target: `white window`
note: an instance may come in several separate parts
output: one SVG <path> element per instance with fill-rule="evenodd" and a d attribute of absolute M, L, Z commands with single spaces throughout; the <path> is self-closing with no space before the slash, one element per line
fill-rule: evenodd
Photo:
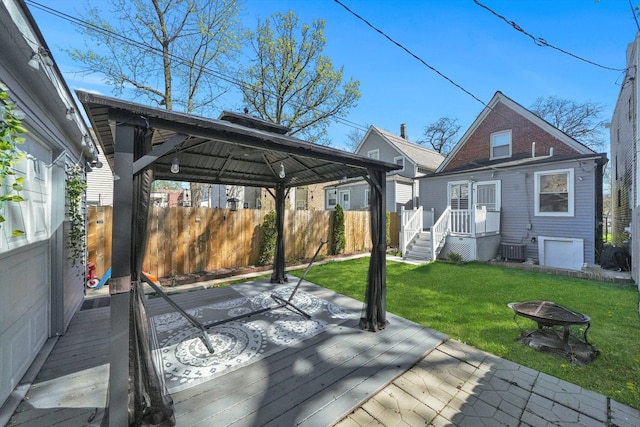
<path fill-rule="evenodd" d="M 565 169 L 563 170 L 558 170 L 539 172 L 534 172 L 535 216 L 574 216 L 574 173 L 573 169 Z"/>
<path fill-rule="evenodd" d="M 367 153 L 367 157 L 373 159 L 379 160 L 379 149 L 374 149 L 376 150 L 369 150 Z"/>
<path fill-rule="evenodd" d="M 326 203 L 326 208 L 329 209 L 335 209 L 335 208 L 337 204 L 337 191 L 334 189 L 328 189 L 330 190 L 326 190 L 326 199 L 325 197 Z"/>
<path fill-rule="evenodd" d="M 364 207 L 369 207 L 370 205 L 370 189 L 365 189 L 364 198 Z"/>
<path fill-rule="evenodd" d="M 405 166 L 405 160 L 403 156 L 397 156 L 399 157 L 394 157 L 394 163 L 403 167 L 399 170 L 404 170 Z"/>
<path fill-rule="evenodd" d="M 491 134 L 491 148 L 490 159 L 494 159 L 505 158 L 511 157 L 511 130 L 507 130 Z"/>
<path fill-rule="evenodd" d="M 466 180 L 465 182 L 455 182 L 449 183 L 449 204 L 452 210 L 469 210 L 469 184 Z"/>

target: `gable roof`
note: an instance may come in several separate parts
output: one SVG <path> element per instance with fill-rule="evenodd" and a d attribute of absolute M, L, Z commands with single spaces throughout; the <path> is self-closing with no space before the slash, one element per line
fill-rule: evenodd
<path fill-rule="evenodd" d="M 384 140 L 385 140 L 405 157 L 417 164 L 419 168 L 431 171 L 435 171 L 444 159 L 443 155 L 436 151 L 411 142 L 401 137 L 381 129 L 375 126 L 370 126 L 365 136 L 356 149 L 356 153 L 371 133 L 376 133 Z"/>
<path fill-rule="evenodd" d="M 558 140 L 577 152 L 580 155 L 592 155 L 597 153 L 588 147 L 571 137 L 524 107 L 503 94 L 498 90 L 491 100 L 478 116 L 445 159 L 439 166 L 436 171 L 436 174 L 446 169 L 456 155 L 467 142 L 487 117 L 499 103 L 514 111 L 524 119 L 529 121 Z M 514 159 L 501 159 L 498 163 L 510 162 Z"/>

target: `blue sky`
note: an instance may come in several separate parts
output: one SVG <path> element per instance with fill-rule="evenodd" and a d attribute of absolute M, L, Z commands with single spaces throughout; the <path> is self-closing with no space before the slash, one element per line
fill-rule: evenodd
<path fill-rule="evenodd" d="M 420 1 L 340 0 L 346 5 L 437 70 L 487 104 L 497 90 L 528 108 L 537 98 L 553 95 L 577 101 L 592 101 L 605 105 L 605 120 L 611 119 L 624 72 L 605 69 L 579 60 L 551 48 L 535 45 L 531 39 L 470 0 L 426 0 Z M 444 115 L 457 119 L 462 128 L 459 137 L 482 110 L 483 105 L 376 32 L 333 0 L 247 0 L 244 5 L 244 23 L 253 30 L 258 17 L 262 19 L 276 12 L 294 11 L 304 24 L 318 18 L 326 20 L 325 36 L 328 42 L 325 52 L 337 66 L 344 66 L 345 76 L 360 80 L 362 96 L 357 107 L 345 118 L 360 125 L 372 124 L 397 134 L 401 123 L 406 123 L 409 139 L 415 141 L 421 138 L 425 127 Z M 639 31 L 627 0 L 537 0 L 533 1 L 477 0 L 517 25 L 528 33 L 572 54 L 610 68 L 625 69 L 625 49 Z M 70 88 L 97 91 L 112 97 L 110 88 L 102 84 L 99 76 L 83 76 L 76 72 L 78 68 L 61 49 L 73 47 L 82 42 L 70 23 L 30 6 L 31 10 Z M 77 0 L 37 1 L 74 16 L 79 16 L 85 3 Z M 329 128 L 334 147 L 341 148 L 351 127 L 337 122 Z M 243 107 L 238 93 L 231 93 L 220 99 L 219 110 L 241 111 Z"/>

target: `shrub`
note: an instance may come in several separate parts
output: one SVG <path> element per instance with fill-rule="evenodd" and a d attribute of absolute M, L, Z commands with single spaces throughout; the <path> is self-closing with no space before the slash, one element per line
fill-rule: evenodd
<path fill-rule="evenodd" d="M 449 261 L 453 263 L 459 263 L 462 261 L 462 257 L 460 254 L 453 252 L 449 252 L 447 256 L 448 260 Z"/>
<path fill-rule="evenodd" d="M 345 234 L 344 213 L 342 207 L 338 204 L 335 209 L 333 225 L 332 229 L 331 254 L 336 255 L 343 252 L 345 250 L 346 242 Z"/>
<path fill-rule="evenodd" d="M 260 249 L 258 259 L 258 265 L 267 265 L 273 262 L 275 251 L 277 234 L 276 223 L 276 212 L 271 211 L 265 215 L 262 227 L 262 238 L 260 244 Z"/>

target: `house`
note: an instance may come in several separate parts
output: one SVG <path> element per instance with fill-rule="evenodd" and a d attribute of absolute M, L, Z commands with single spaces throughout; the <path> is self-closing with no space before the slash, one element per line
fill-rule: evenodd
<path fill-rule="evenodd" d="M 88 205 L 101 206 L 113 206 L 113 173 L 108 164 L 104 153 L 98 152 L 96 161 L 92 162 L 87 169 L 87 179 L 86 202 Z M 91 134 L 95 139 L 93 132 L 91 129 Z"/>
<path fill-rule="evenodd" d="M 355 154 L 399 165 L 403 168 L 388 173 L 386 179 L 386 211 L 391 212 L 399 212 L 403 209 L 411 209 L 418 204 L 418 178 L 435 171 L 444 158 L 440 153 L 413 143 L 407 139 L 406 126 L 402 123 L 399 136 L 371 125 L 356 149 Z M 347 179 L 325 186 L 325 210 L 333 210 L 339 203 L 344 210 L 364 210 L 369 208 L 369 185 L 364 179 L 358 178 Z"/>
<path fill-rule="evenodd" d="M 637 80 L 640 63 L 640 33 L 633 42 L 628 45 L 626 52 L 627 65 L 625 78 L 621 86 L 610 127 L 611 157 L 611 183 L 612 207 L 611 211 L 612 227 L 611 235 L 613 244 L 627 249 L 636 261 L 631 263 L 631 275 L 636 284 L 640 283 L 640 270 L 637 262 L 640 251 L 640 186 L 638 185 L 640 176 L 640 165 L 638 158 L 640 147 L 638 140 L 640 136 L 638 129 L 640 122 L 638 115 L 640 104 L 639 97 L 640 93 Z"/>
<path fill-rule="evenodd" d="M 431 258 L 456 253 L 466 260 L 490 260 L 499 256 L 505 259 L 536 262 L 541 265 L 578 270 L 585 264 L 596 264 L 602 248 L 602 176 L 607 159 L 559 130 L 498 91 L 435 172 L 420 179 L 420 206 L 402 226 L 405 244 L 401 249 L 404 255 Z M 422 210 L 433 210 L 436 221 L 426 234 L 420 221 Z"/>
<path fill-rule="evenodd" d="M 24 189 L 19 192 L 25 201 L 2 204 L 0 213 L 7 219 L 0 224 L 0 283 L 3 287 L 0 302 L 0 405 L 21 398 L 12 393 L 40 352 L 51 347 L 57 336 L 64 334 L 74 313 L 80 308 L 84 297 L 84 259 L 69 260 L 73 253 L 68 249 L 70 225 L 66 203 L 72 203 L 66 196 L 66 175 L 73 173 L 73 177 L 84 181 L 85 167 L 95 161 L 97 151 L 77 106 L 32 16 L 23 0 L 3 0 L 0 4 L 0 80 L 7 91 L 17 117 L 27 131 L 24 144 L 17 146 L 24 156 L 15 166 L 16 176 L 6 176 L 3 194 L 15 178 L 24 178 Z M 7 111 L 5 102 L 1 102 L 4 121 Z M 23 230 L 23 235 L 14 234 L 11 230 Z M 81 211 L 85 207 L 76 205 Z"/>

